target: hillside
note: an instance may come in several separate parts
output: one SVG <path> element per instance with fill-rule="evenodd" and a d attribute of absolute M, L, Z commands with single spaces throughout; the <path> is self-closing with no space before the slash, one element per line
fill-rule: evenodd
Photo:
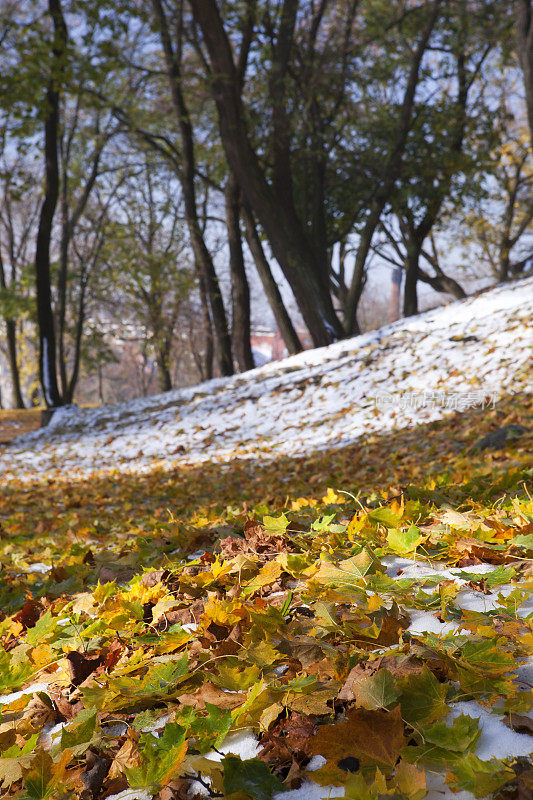
<path fill-rule="evenodd" d="M 309 453 L 314 450 L 349 445 L 368 432 L 382 432 L 436 419 L 446 414 L 484 403 L 491 404 L 504 394 L 515 394 L 531 387 L 531 356 L 533 305 L 533 277 L 384 327 L 362 336 L 295 356 L 228 379 L 219 379 L 184 390 L 108 407 L 81 410 L 74 407 L 57 411 L 48 427 L 11 444 L 0 458 L 0 469 L 6 477 L 28 470 L 70 474 L 112 468 L 137 471 L 158 465 L 194 464 L 208 460 L 224 461 L 244 457 L 268 458 Z"/>
<path fill-rule="evenodd" d="M 244 375 L 117 406 L 57 411 L 49 426 L 0 446 L 0 794 L 22 800 L 194 800 L 218 796 L 233 800 L 318 800 L 342 796 L 354 800 L 475 800 L 530 800 L 533 796 L 533 634 L 532 367 L 533 277 L 335 345 L 264 366 Z"/>

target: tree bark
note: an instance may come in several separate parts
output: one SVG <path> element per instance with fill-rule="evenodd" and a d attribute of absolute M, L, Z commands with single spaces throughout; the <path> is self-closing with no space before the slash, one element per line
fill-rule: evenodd
<path fill-rule="evenodd" d="M 216 272 L 201 230 L 196 199 L 195 178 L 195 163 L 193 133 L 190 118 L 181 87 L 181 69 L 179 55 L 175 53 L 161 0 L 152 0 L 154 15 L 158 26 L 164 53 L 167 75 L 173 103 L 177 118 L 181 143 L 181 173 L 180 177 L 184 201 L 186 221 L 188 228 L 197 271 L 202 277 L 210 306 L 213 326 L 217 341 L 217 352 L 218 364 L 221 375 L 228 376 L 233 374 L 233 362 L 231 350 L 231 339 L 229 334 L 223 300 Z"/>
<path fill-rule="evenodd" d="M 295 354 L 304 350 L 285 306 L 278 286 L 273 276 L 258 233 L 252 211 L 245 201 L 242 208 L 247 243 L 251 253 L 268 301 L 274 315 L 279 330 L 289 354 Z"/>
<path fill-rule="evenodd" d="M 12 319 L 5 320 L 6 330 L 6 336 L 8 351 L 9 366 L 10 370 L 12 389 L 12 402 L 14 407 L 20 409 L 25 408 L 24 400 L 22 395 L 17 357 L 16 325 L 16 321 Z"/>
<path fill-rule="evenodd" d="M 335 313 L 329 291 L 329 279 L 299 220 L 286 201 L 275 189 L 287 184 L 290 177 L 284 170 L 286 165 L 286 149 L 277 152 L 276 187 L 271 186 L 248 137 L 241 95 L 239 75 L 234 63 L 230 45 L 215 0 L 196 0 L 192 4 L 194 16 L 202 32 L 209 55 L 213 96 L 217 106 L 221 138 L 229 165 L 267 236 L 274 254 L 292 289 L 312 338 L 316 346 L 326 345 L 343 336 L 343 329 Z"/>
<path fill-rule="evenodd" d="M 56 349 L 54 323 L 51 298 L 50 261 L 50 248 L 53 222 L 59 193 L 58 148 L 59 110 L 60 92 L 57 79 L 64 73 L 64 58 L 67 42 L 67 32 L 61 6 L 60 0 L 49 0 L 49 12 L 53 20 L 54 32 L 52 50 L 52 68 L 46 95 L 47 108 L 45 122 L 45 192 L 40 214 L 36 246 L 35 262 L 37 309 L 40 348 L 39 367 L 41 384 L 46 405 L 50 408 L 64 404 L 58 389 L 56 367 Z"/>
<path fill-rule="evenodd" d="M 515 0 L 517 28 L 517 39 L 519 59 L 523 75 L 527 109 L 531 140 L 533 146 L 533 7 L 532 0 Z"/>
<path fill-rule="evenodd" d="M 403 311 L 405 317 L 418 314 L 418 309 L 417 283 L 419 275 L 419 261 L 422 245 L 414 236 L 407 243 L 407 248 L 405 264 L 404 306 Z"/>
<path fill-rule="evenodd" d="M 204 338 L 204 352 L 202 378 L 204 380 L 211 380 L 213 376 L 214 346 L 212 325 L 208 300 L 204 282 L 200 279 L 200 295 L 202 310 L 202 315 Z"/>
<path fill-rule="evenodd" d="M 250 293 L 245 267 L 240 226 L 240 204 L 239 200 L 240 190 L 231 172 L 228 176 L 225 192 L 225 200 L 226 222 L 229 250 L 229 259 L 232 287 L 232 338 L 233 350 L 240 373 L 255 367 L 250 340 L 251 328 Z"/>
<path fill-rule="evenodd" d="M 158 387 L 161 393 L 167 392 L 172 390 L 172 381 L 169 366 L 169 353 L 168 342 L 163 342 L 162 346 L 158 346 L 156 352 L 156 356 L 158 379 Z"/>
<path fill-rule="evenodd" d="M 12 400 L 13 407 L 21 409 L 25 407 L 21 389 L 17 355 L 17 341 L 16 320 L 9 317 L 4 319 L 6 330 L 6 336 L 10 374 L 11 378 Z M 0 253 L 0 289 L 7 290 L 7 283 L 1 251 Z"/>

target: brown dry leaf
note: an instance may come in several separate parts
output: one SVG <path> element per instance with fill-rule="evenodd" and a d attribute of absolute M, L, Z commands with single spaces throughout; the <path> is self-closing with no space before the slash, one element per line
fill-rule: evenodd
<path fill-rule="evenodd" d="M 118 794 L 128 788 L 128 783 L 126 778 L 123 774 L 119 778 L 115 778 L 111 780 L 106 780 L 105 789 L 101 792 L 99 796 L 99 800 L 104 800 L 108 797 L 113 795 Z"/>
<path fill-rule="evenodd" d="M 130 730 L 126 739 L 122 746 L 116 754 L 110 767 L 108 775 L 110 779 L 118 778 L 124 773 L 125 769 L 137 766 L 141 763 L 142 757 L 138 745 L 138 738 L 136 734 Z"/>
<path fill-rule="evenodd" d="M 155 618 L 156 627 L 165 629 L 177 623 L 184 624 L 198 624 L 204 612 L 204 600 L 196 600 L 185 607 L 179 608 L 164 612 L 159 618 Z M 176 605 L 178 604 L 176 600 Z"/>
<path fill-rule="evenodd" d="M 309 693 L 299 693 L 290 698 L 287 703 L 288 707 L 293 711 L 303 713 L 309 715 L 331 715 L 333 712 L 333 700 L 338 692 L 339 682 L 332 682 L 325 688 L 319 689 Z"/>
<path fill-rule="evenodd" d="M 353 685 L 356 680 L 364 675 L 369 675 L 373 673 L 369 670 L 365 670 L 365 665 L 357 664 L 352 668 L 345 681 L 337 697 L 338 700 L 349 702 L 354 699 Z"/>
<path fill-rule="evenodd" d="M 57 716 L 56 709 L 52 706 L 42 701 L 35 693 L 23 712 L 22 718 L 16 724 L 17 732 L 26 735 L 30 735 L 41 730 L 46 723 L 51 722 L 56 722 Z"/>
<path fill-rule="evenodd" d="M 524 714 L 511 713 L 513 714 L 508 714 L 504 717 L 503 722 L 514 731 L 521 733 L 527 733 L 533 735 L 533 718 L 532 718 Z"/>
<path fill-rule="evenodd" d="M 63 717 L 66 721 L 76 716 L 83 707 L 81 700 L 74 703 L 69 702 L 59 691 L 54 691 L 49 688 L 48 693 L 57 710 L 58 716 Z"/>
<path fill-rule="evenodd" d="M 152 588 L 159 583 L 163 583 L 167 581 L 171 574 L 169 570 L 163 569 L 150 571 L 144 574 L 141 579 L 141 585 L 148 588 Z"/>
<path fill-rule="evenodd" d="M 336 674 L 335 663 L 328 657 L 326 657 L 312 664 L 306 670 L 308 675 L 315 675 L 323 679 L 333 679 Z"/>
<path fill-rule="evenodd" d="M 263 747 L 258 757 L 275 764 L 295 762 L 300 765 L 308 759 L 310 754 L 309 744 L 318 729 L 316 718 L 295 712 L 291 712 L 289 716 L 281 717 L 271 729 L 263 735 L 260 741 Z"/>
<path fill-rule="evenodd" d="M 401 760 L 395 769 L 395 782 L 401 793 L 409 798 L 416 796 L 420 796 L 420 793 L 425 793 L 427 790 L 426 775 L 424 769 L 420 770 L 416 765 Z"/>
<path fill-rule="evenodd" d="M 533 770 L 529 770 L 521 774 L 518 779 L 518 787 L 517 800 L 533 800 Z"/>
<path fill-rule="evenodd" d="M 29 598 L 19 612 L 13 616 L 13 622 L 17 622 L 21 624 L 25 630 L 34 627 L 41 615 L 43 608 L 41 604 L 35 600 Z"/>
<path fill-rule="evenodd" d="M 86 754 L 86 769 L 81 775 L 81 780 L 85 787 L 90 792 L 92 797 L 96 798 L 99 796 L 102 785 L 110 769 L 110 760 L 105 756 L 100 755 L 96 750 L 89 749 Z"/>
<path fill-rule="evenodd" d="M 478 558 L 487 563 L 494 564 L 498 564 L 505 563 L 507 559 L 505 552 L 492 549 L 484 545 L 482 541 L 472 538 L 462 538 L 455 541 L 450 547 L 450 554 L 457 553 L 464 559 L 465 556 L 472 558 Z"/>
<path fill-rule="evenodd" d="M 377 668 L 385 668 L 390 672 L 393 677 L 398 678 L 421 673 L 424 665 L 421 660 L 414 656 L 410 655 L 398 658 L 393 656 L 388 656 L 381 659 L 377 662 L 373 662 Z"/>
<path fill-rule="evenodd" d="M 170 781 L 165 787 L 163 787 L 156 797 L 156 800 L 192 800 L 203 795 L 196 794 L 192 795 L 191 790 L 192 779 L 184 778 Z"/>
<path fill-rule="evenodd" d="M 209 682 L 202 685 L 198 690 L 193 693 L 184 693 L 177 698 L 182 705 L 191 705 L 200 710 L 204 708 L 206 702 L 215 705 L 220 708 L 232 710 L 242 704 L 248 695 L 244 692 L 240 693 L 231 693 L 225 692 L 220 688 Z"/>
<path fill-rule="evenodd" d="M 354 756 L 369 763 L 377 763 L 392 767 L 396 762 L 400 752 L 405 745 L 404 728 L 399 705 L 389 711 L 376 710 L 352 709 L 347 713 L 346 720 L 332 725 L 323 725 L 310 741 L 309 750 L 312 755 L 322 755 L 329 762 L 337 763 L 342 759 Z"/>
<path fill-rule="evenodd" d="M 74 686 L 78 686 L 82 683 L 99 667 L 105 662 L 105 657 L 100 653 L 96 655 L 89 655 L 75 651 L 70 651 L 66 656 L 68 670 L 71 682 Z"/>
<path fill-rule="evenodd" d="M 389 614 L 385 614 L 382 620 L 381 628 L 378 636 L 374 638 L 370 636 L 366 636 L 358 632 L 356 635 L 358 647 L 362 649 L 374 649 L 377 647 L 389 647 L 398 643 L 402 630 L 408 627 L 409 621 L 407 617 L 401 617 L 397 618 Z"/>
<path fill-rule="evenodd" d="M 116 664 L 120 658 L 124 650 L 124 646 L 118 639 L 114 639 L 111 643 L 107 651 L 103 665 L 104 669 L 109 670 L 113 668 Z"/>

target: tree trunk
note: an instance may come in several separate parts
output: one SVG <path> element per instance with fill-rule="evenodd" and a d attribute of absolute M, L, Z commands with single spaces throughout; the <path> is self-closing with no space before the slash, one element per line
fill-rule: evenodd
<path fill-rule="evenodd" d="M 57 319 L 57 327 L 59 370 L 62 396 L 65 398 L 68 392 L 67 363 L 66 365 L 65 342 L 66 303 L 67 285 L 69 237 L 67 183 L 67 173 L 65 164 L 62 180 L 60 205 L 61 213 L 61 229 L 59 261 L 59 272 L 57 282 L 58 310 Z"/>
<path fill-rule="evenodd" d="M 405 265 L 406 276 L 405 276 L 404 299 L 404 316 L 406 317 L 418 314 L 417 284 L 419 273 L 419 261 L 422 243 L 412 239 L 407 242 L 407 251 Z"/>
<path fill-rule="evenodd" d="M 25 408 L 20 382 L 20 375 L 18 367 L 17 356 L 16 331 L 16 321 L 12 319 L 5 320 L 6 330 L 6 337 L 8 349 L 8 355 L 12 389 L 12 402 L 14 407 L 20 409 Z"/>
<path fill-rule="evenodd" d="M 46 95 L 47 109 L 45 121 L 45 192 L 40 214 L 35 255 L 36 289 L 40 350 L 39 367 L 42 390 L 47 407 L 56 407 L 63 403 L 58 390 L 56 367 L 56 350 L 54 324 L 51 299 L 50 262 L 50 249 L 53 221 L 57 203 L 59 187 L 58 156 L 58 137 L 60 92 L 57 86 L 58 77 L 64 72 L 64 57 L 67 40 L 67 32 L 59 0 L 49 0 L 49 12 L 52 18 L 54 27 L 52 71 Z"/>
<path fill-rule="evenodd" d="M 531 140 L 533 146 L 533 7 L 532 0 L 515 0 L 517 28 L 517 39 L 519 59 L 523 75 L 527 109 Z"/>
<path fill-rule="evenodd" d="M 229 333 L 222 295 L 213 262 L 204 240 L 198 217 L 195 183 L 195 163 L 193 133 L 190 118 L 181 87 L 181 70 L 179 57 L 174 51 L 168 27 L 167 19 L 160 0 L 152 0 L 152 5 L 158 26 L 164 53 L 167 73 L 172 100 L 177 118 L 181 142 L 181 172 L 180 177 L 183 194 L 186 221 L 188 228 L 197 271 L 202 276 L 210 306 L 213 326 L 217 340 L 217 354 L 220 373 L 225 377 L 233 374 L 233 362 L 231 350 L 231 339 Z"/>
<path fill-rule="evenodd" d="M 163 346 L 164 347 L 158 347 L 156 353 L 156 357 L 158 377 L 158 385 L 160 392 L 164 393 L 172 390 L 172 382 L 169 368 L 167 347 Z"/>
<path fill-rule="evenodd" d="M 79 376 L 81 353 L 81 347 L 85 318 L 85 300 L 87 284 L 87 276 L 84 275 L 81 282 L 78 306 L 78 311 L 74 349 L 72 371 L 67 390 L 65 401 L 67 403 L 72 403 Z"/>
<path fill-rule="evenodd" d="M 202 32 L 210 58 L 213 96 L 217 105 L 221 138 L 229 165 L 267 236 L 274 254 L 292 289 L 312 338 L 316 346 L 326 345 L 343 336 L 342 326 L 334 310 L 329 290 L 329 278 L 319 259 L 300 222 L 269 183 L 249 140 L 242 104 L 239 76 L 234 64 L 230 44 L 222 23 L 215 0 L 196 0 L 192 5 L 194 16 Z M 278 168 L 278 183 L 282 168 Z"/>
<path fill-rule="evenodd" d="M 255 367 L 250 341 L 251 327 L 250 292 L 245 267 L 240 226 L 240 217 L 239 188 L 232 174 L 229 173 L 225 193 L 226 222 L 229 250 L 229 258 L 232 287 L 232 337 L 233 349 L 240 373 Z"/>
<path fill-rule="evenodd" d="M 506 282 L 509 280 L 510 264 L 510 250 L 509 245 L 506 240 L 502 245 L 499 254 L 498 277 L 499 282 Z"/>
<path fill-rule="evenodd" d="M 211 380 L 213 376 L 214 344 L 213 339 L 213 333 L 209 306 L 206 289 L 202 280 L 200 280 L 200 294 L 202 310 L 202 315 L 204 338 L 204 352 L 202 380 Z"/>
<path fill-rule="evenodd" d="M 248 204 L 244 202 L 242 207 L 247 243 L 251 253 L 268 301 L 273 313 L 279 330 L 289 353 L 294 354 L 301 352 L 303 348 L 283 301 L 280 291 L 271 271 L 270 266 L 264 252 L 256 227 L 252 212 Z"/>
<path fill-rule="evenodd" d="M 20 384 L 20 376 L 17 357 L 17 341 L 16 320 L 9 318 L 5 318 L 7 347 L 12 390 L 12 401 L 13 407 L 21 409 L 25 407 Z M 0 288 L 6 291 L 7 285 L 1 251 L 0 254 Z"/>

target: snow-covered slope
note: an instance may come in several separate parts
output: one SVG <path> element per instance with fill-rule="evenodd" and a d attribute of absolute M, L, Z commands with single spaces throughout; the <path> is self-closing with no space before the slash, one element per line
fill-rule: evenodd
<path fill-rule="evenodd" d="M 215 459 L 223 461 L 241 457 L 292 455 L 317 449 L 348 444 L 367 432 L 405 426 L 441 417 L 447 413 L 507 394 L 532 388 L 533 301 L 533 278 L 529 278 L 382 328 L 368 334 L 270 364 L 233 378 L 214 380 L 195 387 L 126 403 L 87 410 L 68 408 L 55 413 L 49 426 L 19 439 L 0 451 L 0 471 L 6 478 L 43 471 L 74 474 L 103 469 L 146 470 L 153 466 Z"/>

